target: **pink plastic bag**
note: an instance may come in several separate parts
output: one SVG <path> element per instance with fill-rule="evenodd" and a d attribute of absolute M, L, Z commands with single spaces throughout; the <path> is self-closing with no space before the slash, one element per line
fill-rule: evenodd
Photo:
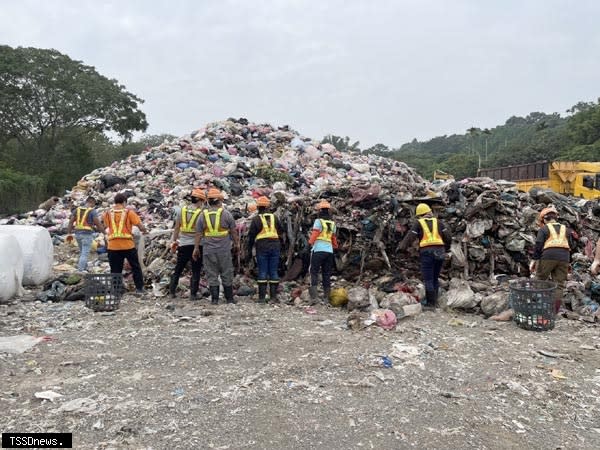
<path fill-rule="evenodd" d="M 373 311 L 377 325 L 384 329 L 389 330 L 394 329 L 397 323 L 397 319 L 395 314 L 392 310 L 386 309 L 382 309 Z"/>

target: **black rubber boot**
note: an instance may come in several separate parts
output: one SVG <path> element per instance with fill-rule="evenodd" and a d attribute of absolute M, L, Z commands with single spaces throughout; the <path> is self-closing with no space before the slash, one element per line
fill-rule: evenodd
<path fill-rule="evenodd" d="M 175 298 L 176 296 L 176 291 L 179 279 L 172 276 L 169 286 L 169 294 L 171 298 Z"/>
<path fill-rule="evenodd" d="M 258 283 L 258 303 L 266 303 L 266 299 L 267 285 L 266 283 Z"/>
<path fill-rule="evenodd" d="M 199 279 L 195 279 L 192 274 L 192 276 L 190 288 L 190 300 L 196 300 L 198 299 L 197 295 L 199 288 Z"/>
<path fill-rule="evenodd" d="M 315 286 L 310 286 L 309 291 L 310 300 L 310 304 L 313 305 L 317 303 L 318 291 L 317 287 Z"/>
<path fill-rule="evenodd" d="M 323 302 L 324 305 L 329 305 L 330 303 L 330 289 L 324 289 Z"/>
<path fill-rule="evenodd" d="M 432 291 L 426 291 L 426 302 L 422 305 L 424 309 L 429 310 L 433 310 L 435 306 L 434 306 L 436 301 L 435 296 L 436 298 L 435 291 L 430 290 Z"/>
<path fill-rule="evenodd" d="M 211 286 L 209 287 L 211 298 L 211 304 L 217 305 L 218 304 L 219 296 L 219 290 L 220 290 L 219 286 Z"/>
<path fill-rule="evenodd" d="M 277 298 L 278 292 L 277 294 L 278 287 L 278 283 L 270 283 L 269 286 L 269 290 L 270 302 L 273 303 L 279 303 L 278 296 Z"/>
<path fill-rule="evenodd" d="M 233 287 L 231 286 L 223 286 L 224 291 L 224 295 L 228 304 L 236 304 L 236 302 L 233 295 Z"/>

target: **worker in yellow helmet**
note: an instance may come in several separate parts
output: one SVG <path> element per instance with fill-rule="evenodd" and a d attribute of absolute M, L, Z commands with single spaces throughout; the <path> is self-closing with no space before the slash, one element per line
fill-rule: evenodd
<path fill-rule="evenodd" d="M 279 284 L 279 276 L 278 272 L 280 256 L 281 243 L 285 232 L 279 219 L 273 213 L 267 212 L 270 205 L 270 201 L 266 196 L 262 196 L 257 199 L 258 214 L 252 219 L 248 234 L 248 251 L 247 259 L 252 260 L 252 249 L 256 243 L 256 255 L 258 270 L 258 303 L 266 303 L 267 285 L 269 289 L 269 299 L 271 303 L 278 303 L 277 292 Z"/>
<path fill-rule="evenodd" d="M 80 252 L 77 268 L 79 272 L 86 272 L 88 259 L 94 236 L 94 230 L 104 232 L 104 227 L 101 222 L 98 214 L 96 210 L 96 201 L 94 197 L 90 196 L 86 199 L 85 206 L 80 206 L 73 210 L 69 220 L 67 232 L 66 242 L 70 242 L 74 239 L 72 233 L 75 229 L 75 236 Z"/>
<path fill-rule="evenodd" d="M 323 297 L 322 301 L 325 305 L 329 305 L 329 298 L 331 290 L 331 276 L 334 266 L 334 250 L 338 249 L 338 244 L 336 234 L 336 226 L 331 216 L 330 210 L 331 206 L 328 201 L 322 200 L 317 205 L 318 216 L 313 225 L 309 243 L 312 247 L 311 251 L 310 270 L 310 283 L 309 294 L 312 304 L 317 303 L 318 289 L 318 281 L 319 273 L 322 274 Z"/>
<path fill-rule="evenodd" d="M 202 266 L 202 260 L 200 257 L 196 259 L 192 258 L 194 248 L 196 228 L 196 223 L 201 213 L 206 200 L 206 196 L 205 191 L 199 188 L 192 189 L 190 197 L 190 204 L 177 209 L 171 245 L 171 251 L 177 251 L 177 262 L 169 284 L 169 293 L 172 298 L 176 297 L 176 292 L 180 276 L 188 263 L 191 262 L 192 276 L 190 286 L 190 300 L 197 300 L 197 295 L 199 288 L 200 277 Z"/>
<path fill-rule="evenodd" d="M 220 286 L 219 276 L 223 285 L 224 295 L 227 303 L 236 303 L 233 294 L 233 281 L 234 269 L 231 251 L 233 246 L 234 252 L 239 252 L 240 243 L 235 220 L 230 212 L 222 206 L 223 195 L 217 188 L 210 188 L 207 193 L 208 205 L 199 216 L 197 222 L 193 255 L 194 259 L 200 259 L 200 245 L 202 241 L 202 262 L 209 285 L 212 304 L 218 304 Z"/>
<path fill-rule="evenodd" d="M 564 288 L 565 288 L 570 264 L 570 251 L 575 248 L 572 231 L 558 221 L 559 214 L 555 207 L 551 206 L 544 209 L 540 214 L 540 218 L 543 223 L 537 234 L 534 250 L 533 259 L 530 264 L 530 272 L 535 274 L 536 279 L 542 280 L 546 280 L 550 279 L 557 284 L 557 288 L 554 293 L 554 308 L 557 313 L 561 307 Z"/>
<path fill-rule="evenodd" d="M 404 252 L 418 237 L 419 243 L 419 255 L 421 267 L 421 272 L 426 293 L 426 298 L 421 301 L 424 308 L 431 309 L 436 309 L 439 287 L 439 277 L 445 258 L 445 253 L 450 250 L 451 238 L 450 233 L 446 226 L 434 216 L 430 206 L 424 203 L 417 204 L 415 213 L 418 219 L 399 245 L 399 250 Z"/>

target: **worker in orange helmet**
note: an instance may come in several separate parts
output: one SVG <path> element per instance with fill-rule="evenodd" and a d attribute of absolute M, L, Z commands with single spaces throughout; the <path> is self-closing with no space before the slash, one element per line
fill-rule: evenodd
<path fill-rule="evenodd" d="M 419 241 L 419 256 L 423 281 L 426 295 L 425 300 L 422 304 L 423 307 L 432 310 L 437 307 L 437 301 L 439 293 L 439 276 L 441 272 L 446 253 L 450 249 L 451 239 L 450 233 L 446 226 L 434 216 L 430 206 L 424 203 L 417 204 L 415 213 L 418 219 L 411 229 L 406 235 L 398 247 L 399 251 L 405 251 L 418 237 Z"/>
<path fill-rule="evenodd" d="M 190 204 L 176 210 L 175 222 L 174 227 L 171 244 L 171 252 L 177 252 L 177 260 L 175 268 L 170 280 L 169 289 L 170 298 L 175 298 L 180 277 L 189 261 L 191 262 L 192 276 L 190 286 L 190 300 L 197 300 L 202 265 L 202 261 L 201 257 L 194 259 L 192 257 L 194 248 L 196 228 L 196 224 L 204 206 L 206 201 L 206 195 L 204 190 L 199 188 L 194 188 L 190 195 Z"/>
<path fill-rule="evenodd" d="M 555 312 L 558 312 L 562 304 L 563 292 L 566 284 L 570 263 L 570 251 L 575 248 L 572 231 L 562 224 L 558 222 L 559 213 L 553 205 L 541 211 L 540 215 L 543 225 L 539 230 L 537 234 L 534 250 L 533 259 L 530 263 L 530 272 L 535 274 L 536 279 L 542 280 L 546 280 L 550 279 L 557 284 L 557 288 L 554 293 L 554 306 Z"/>
<path fill-rule="evenodd" d="M 279 284 L 279 276 L 278 272 L 281 246 L 285 231 L 279 219 L 273 213 L 267 212 L 270 205 L 270 201 L 266 196 L 262 196 L 257 199 L 256 204 L 258 208 L 258 214 L 252 219 L 248 234 L 248 251 L 247 259 L 252 260 L 252 249 L 256 243 L 256 255 L 258 270 L 258 303 L 266 303 L 267 285 L 269 289 L 269 300 L 273 303 L 278 303 L 277 292 Z"/>
<path fill-rule="evenodd" d="M 331 207 L 330 203 L 325 200 L 321 200 L 317 205 L 318 216 L 313 225 L 311 234 L 309 240 L 311 246 L 310 275 L 310 284 L 309 293 L 312 304 L 316 304 L 318 300 L 318 281 L 319 273 L 322 273 L 323 303 L 328 305 L 331 288 L 331 276 L 334 266 L 334 252 L 338 247 L 335 222 L 332 219 L 330 211 Z"/>
<path fill-rule="evenodd" d="M 223 285 L 223 290 L 226 301 L 232 304 L 236 303 L 233 294 L 233 281 L 234 269 L 231 251 L 233 246 L 234 252 L 239 252 L 240 243 L 235 220 L 230 212 L 222 206 L 223 195 L 217 188 L 210 188 L 207 193 L 208 207 L 204 209 L 197 222 L 193 258 L 200 259 L 200 243 L 202 243 L 202 261 L 208 281 L 212 304 L 218 304 L 220 287 L 219 276 Z"/>

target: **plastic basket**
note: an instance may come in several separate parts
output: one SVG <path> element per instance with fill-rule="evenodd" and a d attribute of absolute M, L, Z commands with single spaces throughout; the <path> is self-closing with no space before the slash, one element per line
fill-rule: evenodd
<path fill-rule="evenodd" d="M 556 288 L 556 283 L 548 281 L 524 278 L 509 282 L 509 299 L 514 312 L 513 319 L 518 326 L 524 329 L 538 331 L 544 331 L 553 329 L 555 324 L 555 315 L 553 294 Z"/>
<path fill-rule="evenodd" d="M 87 274 L 85 277 L 85 305 L 95 311 L 113 311 L 118 309 L 123 291 L 123 279 L 122 274 Z"/>

